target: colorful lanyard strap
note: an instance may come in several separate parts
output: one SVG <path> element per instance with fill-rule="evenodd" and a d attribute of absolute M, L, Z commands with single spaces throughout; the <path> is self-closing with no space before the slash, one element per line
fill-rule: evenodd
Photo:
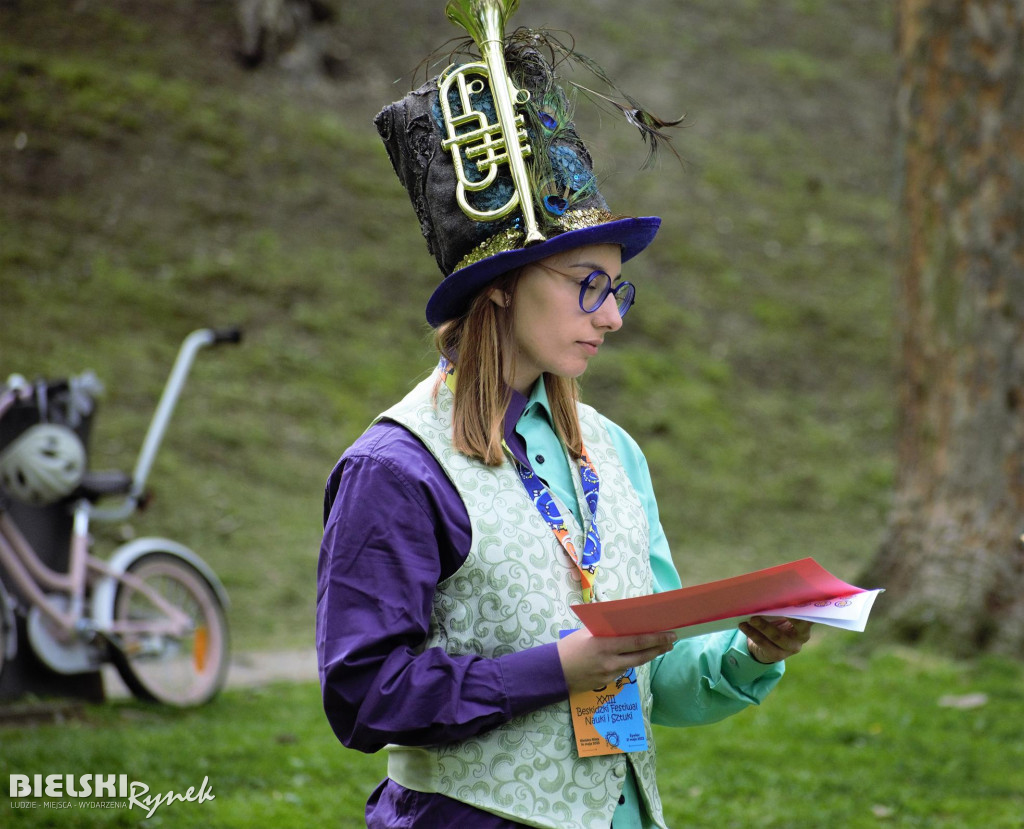
<path fill-rule="evenodd" d="M 583 598 L 585 603 L 594 599 L 594 584 L 601 555 L 601 542 L 597 521 L 597 512 L 600 484 L 598 474 L 584 446 L 580 457 L 577 461 L 583 493 L 590 515 L 589 527 L 587 531 L 582 556 L 578 552 L 553 497 L 548 489 L 532 469 L 515 457 L 507 443 L 503 440 L 504 449 L 517 471 L 534 505 L 551 529 L 562 547 L 576 565 L 580 573 Z M 455 369 L 449 360 L 442 358 L 439 367 L 442 380 L 454 393 L 455 381 Z"/>
<path fill-rule="evenodd" d="M 505 449 L 515 466 L 534 505 L 552 530 L 561 545 L 579 569 L 584 603 L 593 601 L 593 588 L 601 555 L 601 541 L 596 518 L 599 490 L 599 478 L 585 448 L 578 462 L 582 487 L 591 518 L 585 541 L 582 556 L 578 553 L 560 512 L 549 490 L 529 466 L 523 464 L 513 456 L 506 444 Z"/>

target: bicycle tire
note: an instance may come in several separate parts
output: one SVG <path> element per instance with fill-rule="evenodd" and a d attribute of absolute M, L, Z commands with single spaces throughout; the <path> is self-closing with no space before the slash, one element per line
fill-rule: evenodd
<path fill-rule="evenodd" d="M 118 652 L 113 661 L 125 684 L 137 698 L 180 707 L 201 705 L 211 700 L 224 686 L 229 662 L 229 636 L 225 610 L 217 594 L 199 571 L 181 558 L 168 553 L 154 552 L 142 555 L 126 571 L 144 582 L 166 600 L 188 615 L 194 625 L 184 637 L 157 631 L 117 634 L 113 641 Z M 114 624 L 144 624 L 150 620 L 158 626 L 167 616 L 139 591 L 122 582 L 116 590 L 113 613 Z"/>
<path fill-rule="evenodd" d="M 9 640 L 16 632 L 15 623 L 10 609 L 7 603 L 6 593 L 2 583 L 0 583 L 0 676 L 1 678 L 7 663 L 8 655 Z"/>

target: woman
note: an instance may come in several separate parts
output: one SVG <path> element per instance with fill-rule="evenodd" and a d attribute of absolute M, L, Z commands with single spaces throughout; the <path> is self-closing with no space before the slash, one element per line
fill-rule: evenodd
<path fill-rule="evenodd" d="M 510 74 L 541 111 L 527 111 L 535 182 L 548 182 L 547 192 L 531 193 L 545 241 L 527 245 L 521 214 L 500 223 L 481 219 L 458 198 L 460 176 L 447 149 L 437 80 L 383 110 L 376 122 L 400 179 L 409 191 L 431 249 L 445 276 L 426 306 L 442 361 L 435 372 L 384 414 L 346 451 L 328 480 L 318 583 L 317 640 L 325 712 L 343 744 L 367 752 L 388 748 L 388 775 L 366 804 L 368 826 L 620 827 L 665 826 L 655 776 L 652 722 L 681 726 L 712 722 L 761 701 L 782 676 L 782 659 L 798 652 L 810 633 L 806 622 L 752 620 L 739 630 L 677 641 L 673 632 L 598 639 L 580 627 L 569 607 L 577 602 L 640 595 L 681 586 L 660 522 L 644 455 L 626 432 L 578 400 L 577 380 L 631 307 L 635 288 L 621 279 L 622 265 L 653 241 L 660 219 L 613 217 L 597 190 L 588 154 L 568 121 L 550 130 L 545 114 L 565 114 L 549 62 L 539 59 L 532 34 L 525 49 L 506 43 Z M 581 751 L 578 695 L 633 685 L 642 715 L 639 749 L 624 752 L 611 740 L 593 755 Z"/>

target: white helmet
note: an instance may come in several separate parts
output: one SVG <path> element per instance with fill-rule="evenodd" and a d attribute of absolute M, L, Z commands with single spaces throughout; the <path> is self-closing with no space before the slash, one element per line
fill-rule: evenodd
<path fill-rule="evenodd" d="M 0 487 L 19 500 L 35 505 L 50 504 L 72 493 L 82 480 L 86 467 L 86 453 L 81 440 L 73 430 L 65 426 L 45 423 L 31 426 L 10 444 L 0 455 Z"/>

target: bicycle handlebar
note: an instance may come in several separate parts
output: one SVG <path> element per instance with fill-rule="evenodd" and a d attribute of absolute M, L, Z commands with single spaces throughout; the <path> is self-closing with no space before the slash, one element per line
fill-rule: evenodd
<path fill-rule="evenodd" d="M 190 333 L 182 343 L 143 442 L 132 477 L 132 484 L 128 495 L 119 509 L 96 510 L 93 516 L 101 520 L 119 520 L 133 513 L 143 494 L 148 476 L 167 427 L 196 355 L 202 348 L 224 344 L 236 344 L 242 341 L 242 333 L 239 327 L 221 329 L 199 329 Z"/>
<path fill-rule="evenodd" d="M 232 344 L 239 344 L 243 338 L 243 331 L 238 327 L 231 327 L 223 329 L 211 329 L 213 337 L 211 345 Z"/>

